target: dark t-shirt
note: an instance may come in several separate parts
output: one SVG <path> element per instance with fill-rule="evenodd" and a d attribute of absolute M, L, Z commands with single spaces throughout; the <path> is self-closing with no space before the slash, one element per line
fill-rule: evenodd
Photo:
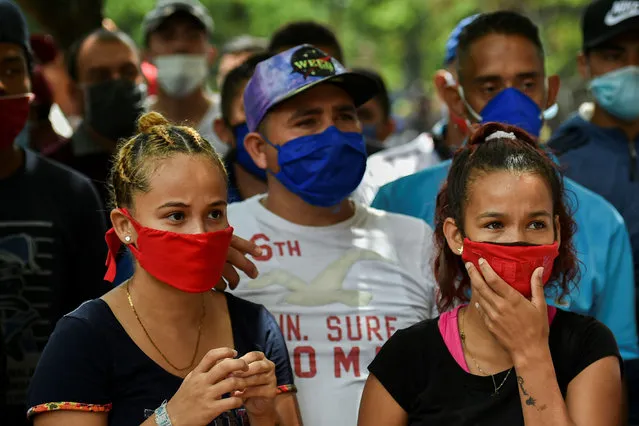
<path fill-rule="evenodd" d="M 516 374 L 512 371 L 498 394 L 494 396 L 494 385 L 491 377 L 477 376 L 464 371 L 449 352 L 438 328 L 438 319 L 431 319 L 419 323 L 407 329 L 398 331 L 384 346 L 369 367 L 369 371 L 376 377 L 395 400 L 408 413 L 408 425 L 418 426 L 437 425 L 475 426 L 480 425 L 524 425 Z M 560 390 L 565 397 L 569 383 L 588 366 L 598 360 L 608 356 L 616 356 L 621 361 L 614 337 L 607 327 L 593 318 L 558 310 L 550 327 L 549 344 Z M 495 382 L 500 385 L 506 377 L 507 371 L 495 375 Z"/>
<path fill-rule="evenodd" d="M 105 271 L 106 245 L 103 238 L 106 230 L 101 204 L 95 189 L 87 178 L 65 167 L 25 150 L 23 165 L 16 173 L 0 181 L 0 324 L 3 330 L 10 382 L 7 399 L 9 407 L 3 414 L 3 420 L 9 418 L 8 425 L 23 424 L 27 386 L 39 357 L 56 323 L 62 316 L 78 307 L 82 302 L 99 297 L 110 289 L 102 279 Z"/>
<path fill-rule="evenodd" d="M 98 299 L 86 303 L 72 313 L 61 319 L 44 352 L 31 383 L 28 400 L 31 415 L 46 411 L 65 409 L 88 411 L 109 411 L 109 425 L 125 426 L 141 424 L 164 400 L 168 400 L 176 393 L 182 382 L 181 378 L 169 373 L 148 357 L 132 340 L 104 301 Z M 238 298 L 226 293 L 235 346 L 239 357 L 251 351 L 262 351 L 276 366 L 277 383 L 281 392 L 294 391 L 292 371 L 285 342 L 276 321 L 264 307 Z M 223 414 L 213 425 L 235 424 L 239 426 L 248 424 L 244 409 Z"/>

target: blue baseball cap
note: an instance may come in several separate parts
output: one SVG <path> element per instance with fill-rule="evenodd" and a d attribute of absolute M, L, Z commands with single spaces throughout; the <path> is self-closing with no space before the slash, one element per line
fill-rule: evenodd
<path fill-rule="evenodd" d="M 462 31 L 481 14 L 476 14 L 465 18 L 460 21 L 455 28 L 451 33 L 446 43 L 445 65 L 448 65 L 456 59 L 459 37 Z"/>
<path fill-rule="evenodd" d="M 247 124 L 250 132 L 255 131 L 266 115 L 274 106 L 294 96 L 319 84 L 328 82 L 337 85 L 347 92 L 353 99 L 356 107 L 360 106 L 375 96 L 379 91 L 378 83 L 374 79 L 359 73 L 347 71 L 341 63 L 316 47 L 308 44 L 304 44 L 285 51 L 259 63 L 256 68 L 244 91 L 243 99 Z"/>

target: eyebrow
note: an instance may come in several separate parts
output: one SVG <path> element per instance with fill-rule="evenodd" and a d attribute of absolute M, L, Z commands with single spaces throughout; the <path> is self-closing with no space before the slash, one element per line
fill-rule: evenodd
<path fill-rule="evenodd" d="M 188 208 L 189 206 L 188 204 L 181 202 L 168 202 L 157 208 L 157 210 L 170 207 L 175 208 Z M 228 202 L 223 200 L 219 200 L 209 204 L 209 207 L 212 207 L 227 206 Z"/>
<path fill-rule="evenodd" d="M 486 75 L 484 76 L 479 76 L 474 78 L 473 81 L 480 84 L 483 83 L 500 81 L 505 80 L 499 75 Z M 538 78 L 541 74 L 537 71 L 532 71 L 516 74 L 515 78 L 518 79 Z"/>
<path fill-rule="evenodd" d="M 481 214 L 477 216 L 478 219 L 489 218 L 501 218 L 507 216 L 507 215 L 502 213 L 490 211 Z M 527 217 L 546 217 L 551 218 L 552 216 L 550 213 L 544 210 L 538 210 L 540 211 L 535 211 L 530 213 Z"/>
<path fill-rule="evenodd" d="M 356 114 L 357 112 L 357 110 L 354 105 L 350 104 L 344 104 L 336 107 L 335 110 L 338 112 L 351 112 Z"/>
<path fill-rule="evenodd" d="M 298 119 L 301 118 L 320 114 L 323 112 L 322 108 L 308 108 L 304 109 L 300 109 L 296 110 L 294 114 L 291 116 L 289 121 L 293 121 Z"/>
<path fill-rule="evenodd" d="M 11 55 L 13 56 L 7 56 L 1 59 L 2 64 L 5 65 L 10 65 L 13 63 L 22 63 L 22 59 L 20 56 L 16 55 Z"/>

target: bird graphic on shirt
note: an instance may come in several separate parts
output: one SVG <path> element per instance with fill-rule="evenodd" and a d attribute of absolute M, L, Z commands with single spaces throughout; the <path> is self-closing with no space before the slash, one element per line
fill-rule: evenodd
<path fill-rule="evenodd" d="M 286 270 L 280 269 L 273 270 L 248 283 L 249 289 L 262 289 L 274 285 L 281 285 L 291 292 L 284 298 L 284 302 L 294 305 L 303 306 L 321 306 L 339 302 L 350 307 L 367 306 L 374 296 L 369 292 L 363 291 L 342 289 L 347 274 L 354 264 L 363 260 L 386 260 L 383 256 L 370 250 L 352 249 L 333 262 L 323 271 L 309 283 Z"/>

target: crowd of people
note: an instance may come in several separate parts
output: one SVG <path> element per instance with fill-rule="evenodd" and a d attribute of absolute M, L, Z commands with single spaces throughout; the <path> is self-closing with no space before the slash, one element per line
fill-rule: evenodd
<path fill-rule="evenodd" d="M 61 53 L 50 36 L 30 36 L 23 13 L 13 0 L 0 0 L 0 423 L 11 426 L 138 425 L 176 426 L 475 425 L 639 426 L 639 348 L 636 286 L 639 270 L 639 1 L 595 0 L 584 7 L 581 22 L 583 49 L 574 56 L 593 97 L 542 143 L 542 128 L 556 114 L 560 77 L 547 74 L 545 49 L 534 21 L 518 12 L 501 10 L 466 16 L 451 32 L 432 82 L 447 114 L 431 131 L 400 144 L 388 90 L 378 70 L 348 67 L 341 44 L 330 27 L 313 21 L 287 22 L 267 40 L 243 34 L 225 45 L 218 60 L 212 41 L 213 17 L 198 0 L 159 0 L 143 19 L 141 47 L 110 22 L 84 35 Z M 209 88 L 210 71 L 217 61 L 217 93 Z"/>

